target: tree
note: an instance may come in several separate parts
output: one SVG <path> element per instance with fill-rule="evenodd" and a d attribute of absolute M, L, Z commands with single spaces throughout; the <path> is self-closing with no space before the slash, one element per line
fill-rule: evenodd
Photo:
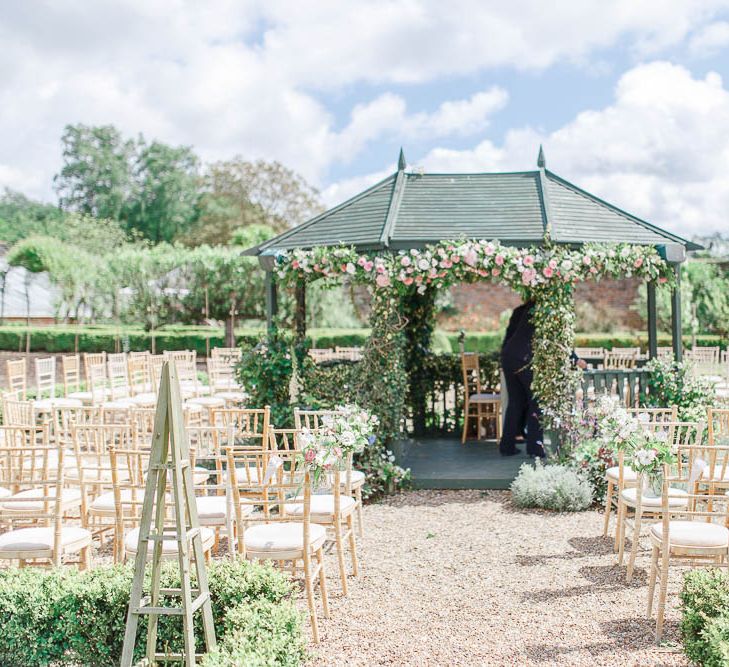
<path fill-rule="evenodd" d="M 198 187 L 199 183 L 198 170 L 199 160 L 190 147 L 173 147 L 155 141 L 148 145 L 141 138 L 134 172 L 135 192 L 124 212 L 125 221 L 128 229 L 137 231 L 155 243 L 168 242 L 185 235 L 189 231 L 197 216 Z"/>
<path fill-rule="evenodd" d="M 59 208 L 53 205 L 32 200 L 21 193 L 6 188 L 0 200 L 0 240 L 12 244 L 23 238 L 34 235 L 48 235 L 55 236 L 61 233 L 63 229 L 64 214 Z"/>
<path fill-rule="evenodd" d="M 63 153 L 63 165 L 60 172 L 54 179 L 61 207 L 101 218 L 119 220 L 132 190 L 132 167 L 135 150 L 135 141 L 124 139 L 114 126 L 89 126 L 78 124 L 67 125 L 62 136 Z"/>
<path fill-rule="evenodd" d="M 201 212 L 201 223 L 208 221 L 218 221 L 219 226 L 224 219 L 230 230 L 256 222 L 263 222 L 271 226 L 277 233 L 299 224 L 322 210 L 317 190 L 310 186 L 301 176 L 277 162 L 266 162 L 262 160 L 251 162 L 237 157 L 232 160 L 213 163 L 208 167 L 204 177 L 204 194 L 202 199 L 204 206 Z"/>

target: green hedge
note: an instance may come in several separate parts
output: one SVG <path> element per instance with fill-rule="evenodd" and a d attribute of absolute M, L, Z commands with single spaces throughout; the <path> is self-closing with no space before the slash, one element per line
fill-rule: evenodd
<path fill-rule="evenodd" d="M 74 353 L 77 335 L 79 352 L 114 352 L 117 338 L 121 337 L 124 348 L 134 351 L 152 350 L 152 334 L 136 327 L 116 327 L 109 325 L 87 325 L 77 328 L 59 325 L 43 327 L 31 327 L 31 351 L 40 351 L 53 353 Z M 156 351 L 184 349 L 195 349 L 199 355 L 205 355 L 207 339 L 210 347 L 224 346 L 224 334 L 222 329 L 201 326 L 179 325 L 165 325 L 154 333 Z M 307 332 L 313 348 L 343 347 L 363 347 L 369 335 L 370 329 L 322 329 L 313 328 Z M 576 337 L 576 347 L 641 347 L 647 350 L 647 335 L 626 333 L 612 334 L 595 334 L 579 333 Z M 500 331 L 482 332 L 466 332 L 465 350 L 491 354 L 499 352 L 504 334 Z M 27 328 L 23 325 L 0 325 L 0 350 L 13 351 L 24 351 Z M 437 330 L 434 335 L 434 346 L 438 352 L 459 351 L 459 333 Z M 262 335 L 262 329 L 236 329 L 237 343 L 255 343 Z M 706 335 L 697 337 L 697 345 L 719 345 L 725 350 L 729 341 L 723 337 Z M 670 336 L 659 334 L 659 346 L 671 346 Z M 684 337 L 684 342 L 688 347 L 691 337 Z"/>
<path fill-rule="evenodd" d="M 99 567 L 84 573 L 68 568 L 45 570 L 33 568 L 0 570 L 0 617 L 2 624 L 0 635 L 0 664 L 11 666 L 83 665 L 104 666 L 118 664 L 122 648 L 127 608 L 133 575 L 131 565 Z M 203 663 L 209 667 L 228 664 L 258 665 L 263 664 L 300 665 L 305 657 L 305 646 L 301 628 L 301 615 L 291 600 L 292 585 L 286 576 L 270 567 L 241 561 L 212 562 L 208 569 L 216 634 L 220 649 Z M 158 650 L 174 652 L 182 649 L 181 617 L 162 617 L 159 623 Z M 177 564 L 167 564 L 163 570 L 162 587 L 176 587 L 177 583 Z M 145 648 L 146 618 L 139 627 L 136 659 L 140 658 Z M 199 650 L 203 650 L 201 622 L 196 618 L 196 637 Z M 218 655 L 237 655 L 238 663 L 219 662 Z"/>
<path fill-rule="evenodd" d="M 682 618 L 681 623 L 681 632 L 685 653 L 692 662 L 707 667 L 721 667 L 729 665 L 729 576 L 725 571 L 717 569 L 696 569 L 685 574 L 681 595 Z"/>

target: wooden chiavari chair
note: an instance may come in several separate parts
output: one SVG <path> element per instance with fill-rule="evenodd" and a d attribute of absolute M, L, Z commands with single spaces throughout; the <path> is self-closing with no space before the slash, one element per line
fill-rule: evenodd
<path fill-rule="evenodd" d="M 244 451 L 227 448 L 228 469 L 232 471 L 234 504 L 239 514 L 239 547 L 243 557 L 252 560 L 272 561 L 282 566 L 289 561 L 292 573 L 297 573 L 297 564 L 301 562 L 314 643 L 319 641 L 318 621 L 314 597 L 315 582 L 318 577 L 324 616 L 329 619 L 329 609 L 323 551 L 326 535 L 325 527 L 311 522 L 311 480 L 299 454 L 294 450 L 281 450 L 274 452 L 265 449 Z M 240 463 L 244 469 L 256 469 L 259 482 L 258 494 L 250 494 L 250 482 L 237 478 Z M 293 493 L 301 496 L 300 510 L 295 518 L 286 513 L 287 500 Z M 247 505 L 263 509 L 258 512 L 249 512 L 245 515 L 238 509 Z"/>
<path fill-rule="evenodd" d="M 30 561 L 43 561 L 59 567 L 67 555 L 79 554 L 78 564 L 84 569 L 89 566 L 89 552 L 92 541 L 91 533 L 83 526 L 69 525 L 63 521 L 69 514 L 78 514 L 83 503 L 83 490 L 65 487 L 64 472 L 64 448 L 50 443 L 48 426 L 0 426 L 2 434 L 0 449 L 0 486 L 12 492 L 0 501 L 0 523 L 10 525 L 11 529 L 0 536 L 0 559 L 17 561 L 22 568 Z"/>
<path fill-rule="evenodd" d="M 226 407 L 233 407 L 242 405 L 247 399 L 247 395 L 242 390 L 239 384 L 236 383 L 234 376 L 234 368 L 223 358 L 219 358 L 211 357 L 207 362 L 209 382 L 210 389 L 214 396 L 224 399 Z"/>
<path fill-rule="evenodd" d="M 130 395 L 130 400 L 134 405 L 142 407 L 147 407 L 156 406 L 157 398 L 156 392 L 152 389 L 152 384 L 150 378 L 149 360 L 146 356 L 134 357 L 129 356 L 127 367 L 129 376 Z"/>
<path fill-rule="evenodd" d="M 470 423 L 475 421 L 476 427 L 476 439 L 480 439 L 482 422 L 487 421 L 493 421 L 497 441 L 501 436 L 501 394 L 492 392 L 482 392 L 479 358 L 478 353 L 469 353 L 463 352 L 461 356 L 464 388 L 464 423 L 461 441 L 463 445 L 467 438 Z"/>
<path fill-rule="evenodd" d="M 725 408 L 709 408 L 707 413 L 708 431 L 708 443 L 711 445 L 729 445 L 729 409 Z"/>
<path fill-rule="evenodd" d="M 81 378 L 81 363 L 79 355 L 65 355 L 61 357 L 62 365 L 62 370 L 64 389 L 64 397 L 69 398 L 76 399 L 87 405 L 92 403 L 92 393 L 88 390 L 82 389 Z"/>
<path fill-rule="evenodd" d="M 603 535 L 607 536 L 609 532 L 609 522 L 613 507 L 618 508 L 620 494 L 627 487 L 635 485 L 637 478 L 637 474 L 630 467 L 625 465 L 623 452 L 618 452 L 618 465 L 607 469 L 605 478 L 607 483 L 604 514 L 604 526 Z M 629 415 L 636 417 L 643 414 L 645 423 L 666 422 L 675 422 L 677 418 L 677 409 L 675 405 L 669 408 L 629 408 L 625 410 Z M 616 530 L 614 542 L 616 553 L 618 549 L 618 528 L 616 523 Z"/>
<path fill-rule="evenodd" d="M 712 488 L 712 474 L 726 475 L 726 462 L 729 458 L 729 446 L 715 445 L 711 447 L 678 447 L 676 464 L 664 466 L 663 487 L 661 498 L 661 521 L 650 526 L 649 533 L 652 549 L 648 593 L 647 615 L 652 618 L 657 583 L 659 588 L 656 618 L 656 641 L 660 641 L 663 631 L 669 571 L 672 564 L 696 567 L 729 567 L 729 505 L 725 501 L 717 502 L 717 497 Z M 677 497 L 677 486 L 684 486 L 688 489 L 685 506 L 681 509 L 672 509 L 672 498 Z M 707 466 L 704 458 L 723 460 L 722 471 Z"/>
<path fill-rule="evenodd" d="M 267 444 L 268 431 L 270 427 L 270 407 L 266 406 L 262 408 L 228 408 L 212 410 L 212 425 L 220 427 L 232 428 L 236 443 L 255 448 L 265 448 Z"/>
<path fill-rule="evenodd" d="M 352 454 L 350 453 L 344 461 L 344 469 L 340 477 L 341 489 L 346 496 L 353 496 L 356 502 L 355 511 L 357 518 L 358 533 L 361 538 L 364 534 L 362 490 L 366 480 L 366 476 L 364 472 L 353 468 Z M 335 410 L 321 410 L 317 411 L 294 408 L 295 429 L 299 430 L 305 428 L 311 431 L 316 431 L 321 427 L 323 418 L 327 416 L 334 416 L 341 413 Z M 330 483 L 334 483 L 333 473 L 330 477 Z"/>
<path fill-rule="evenodd" d="M 105 351 L 98 353 L 84 353 L 83 359 L 85 376 L 86 378 L 87 386 L 89 386 L 91 381 L 90 372 L 92 368 L 100 366 L 104 372 L 104 376 L 105 374 L 107 356 Z"/>
<path fill-rule="evenodd" d="M 639 354 L 639 348 L 614 348 L 604 355 L 603 365 L 605 369 L 631 369 L 636 366 Z"/>
<path fill-rule="evenodd" d="M 34 401 L 34 408 L 36 412 L 53 414 L 56 408 L 67 408 L 82 407 L 82 402 L 80 399 L 56 396 L 56 361 L 55 357 L 49 357 L 47 358 L 40 358 L 35 360 L 35 366 L 37 397 Z"/>
<path fill-rule="evenodd" d="M 619 551 L 618 557 L 619 565 L 623 565 L 625 539 L 629 537 L 631 544 L 630 555 L 625 579 L 629 582 L 632 578 L 641 532 L 643 518 L 660 518 L 662 503 L 660 497 L 646 495 L 644 486 L 637 483 L 633 487 L 624 489 L 620 495 L 618 511 Z M 664 433 L 672 451 L 677 451 L 682 447 L 699 447 L 702 443 L 705 424 L 701 422 L 665 422 L 653 424 L 653 431 Z M 670 505 L 679 509 L 685 507 L 687 501 L 685 499 L 686 493 L 678 488 L 671 496 Z"/>
<path fill-rule="evenodd" d="M 7 394 L 14 395 L 17 400 L 25 401 L 27 398 L 27 366 L 25 358 L 18 360 L 6 360 L 6 369 L 8 384 L 8 389 Z"/>
<path fill-rule="evenodd" d="M 115 508 L 115 556 L 117 561 L 122 562 L 135 557 L 139 539 L 139 528 L 145 491 L 146 471 L 149 461 L 149 450 L 125 449 L 113 446 L 109 448 Z M 179 557 L 177 541 L 173 538 L 162 540 L 162 559 L 167 560 L 175 560 Z M 175 531 L 174 525 L 172 490 L 168 485 L 168 493 L 164 496 L 165 506 L 163 513 L 166 526 Z M 206 527 L 200 526 L 200 534 L 205 558 L 209 559 L 215 538 L 213 531 Z M 149 552 L 148 559 L 153 555 Z"/>

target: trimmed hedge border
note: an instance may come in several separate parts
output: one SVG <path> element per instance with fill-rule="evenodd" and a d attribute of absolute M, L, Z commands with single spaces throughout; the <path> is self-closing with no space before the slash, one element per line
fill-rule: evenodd
<path fill-rule="evenodd" d="M 121 338 L 123 349 L 134 351 L 151 350 L 153 336 L 157 352 L 167 350 L 194 349 L 202 357 L 206 351 L 206 339 L 211 347 L 224 346 L 224 335 L 222 330 L 198 326 L 169 325 L 161 328 L 153 334 L 137 328 L 125 327 L 119 329 L 108 325 L 88 326 L 76 329 L 70 326 L 30 327 L 31 339 L 31 352 L 74 353 L 77 334 L 79 352 L 114 352 L 117 338 Z M 370 329 L 320 329 L 312 328 L 307 333 L 314 348 L 353 347 L 363 347 L 370 333 Z M 577 334 L 575 344 L 580 347 L 640 347 L 647 350 L 647 335 L 625 334 Z M 499 352 L 504 333 L 500 331 L 466 332 L 465 350 L 488 354 Z M 27 327 L 23 325 L 0 326 L 0 351 L 24 352 Z M 440 348 L 450 345 L 450 351 L 455 352 L 459 350 L 458 333 L 437 330 L 435 334 Z M 236 331 L 237 343 L 255 344 L 264 333 L 259 329 L 240 329 Z M 718 336 L 697 336 L 697 344 L 703 346 L 719 345 L 723 349 L 727 349 L 729 341 Z M 659 334 L 659 345 L 671 346 L 670 336 Z M 684 337 L 685 344 L 690 344 L 690 337 Z M 439 349 L 443 353 L 449 350 Z"/>
<path fill-rule="evenodd" d="M 70 665 L 109 666 L 118 664 L 122 648 L 127 609 L 133 574 L 133 566 L 102 566 L 83 573 L 69 567 L 46 570 L 32 568 L 0 570 L 0 617 L 3 621 L 0 636 L 0 664 L 9 667 L 32 667 Z M 212 561 L 208 568 L 209 581 L 218 648 L 200 663 L 206 667 L 219 667 L 225 665 L 283 665 L 293 667 L 301 664 L 307 655 L 301 627 L 302 616 L 291 599 L 292 585 L 288 577 L 270 567 L 243 561 Z M 162 617 L 159 622 L 158 650 L 176 652 L 182 649 L 181 617 Z M 162 570 L 162 588 L 177 586 L 177 565 L 168 563 Z M 145 647 L 146 618 L 141 618 L 135 660 L 140 659 Z M 204 649 L 200 619 L 197 614 L 195 627 L 198 650 Z"/>

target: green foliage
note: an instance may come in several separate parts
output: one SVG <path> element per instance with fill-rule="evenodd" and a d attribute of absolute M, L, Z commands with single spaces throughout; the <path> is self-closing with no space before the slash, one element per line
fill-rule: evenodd
<path fill-rule="evenodd" d="M 126 140 L 114 126 L 89 126 L 78 124 L 66 126 L 62 137 L 63 153 L 63 165 L 60 172 L 54 179 L 62 208 L 77 211 L 100 218 L 120 219 L 133 187 L 132 161 L 136 149 L 134 140 Z"/>
<path fill-rule="evenodd" d="M 32 200 L 21 193 L 6 188 L 0 199 L 0 238 L 7 243 L 12 244 L 23 238 L 34 235 L 49 235 L 61 238 L 64 228 L 64 213 L 56 206 Z"/>
<path fill-rule="evenodd" d="M 521 467 L 518 475 L 511 485 L 512 499 L 517 507 L 530 508 L 543 508 L 562 512 L 567 511 L 580 511 L 588 508 L 592 502 L 592 489 L 587 479 L 570 468 L 562 465 L 543 465 L 540 461 L 536 461 L 535 466 L 525 462 Z"/>
<path fill-rule="evenodd" d="M 682 323 L 684 334 L 712 333 L 726 335 L 729 331 L 729 273 L 722 264 L 703 259 L 688 260 L 682 267 L 681 287 L 682 309 L 683 314 Z M 671 290 L 664 288 L 658 288 L 656 294 L 656 302 L 659 327 L 665 330 L 671 330 Z M 647 292 L 645 285 L 641 285 L 633 307 L 638 313 L 646 314 Z"/>
<path fill-rule="evenodd" d="M 272 422 L 277 428 L 290 427 L 293 423 L 293 412 L 291 397 L 291 386 L 295 368 L 297 375 L 306 375 L 308 369 L 313 363 L 307 352 L 309 348 L 309 341 L 297 341 L 291 333 L 281 331 L 274 326 L 267 334 L 259 339 L 256 344 L 243 344 L 242 358 L 237 368 L 238 379 L 245 390 L 251 396 L 251 405 L 262 406 L 270 406 Z"/>
<path fill-rule="evenodd" d="M 685 653 L 692 662 L 705 667 L 723 667 L 729 663 L 729 577 L 725 571 L 718 569 L 702 569 L 691 570 L 685 575 L 680 596 L 682 609 L 681 632 Z"/>
<path fill-rule="evenodd" d="M 689 364 L 685 363 L 676 363 L 670 360 L 654 359 L 645 366 L 650 372 L 648 379 L 649 394 L 643 398 L 647 406 L 663 407 L 676 405 L 678 409 L 678 418 L 682 421 L 706 421 L 706 410 L 714 404 L 716 394 L 713 383 L 706 378 L 696 377 L 692 375 Z"/>
<path fill-rule="evenodd" d="M 67 568 L 47 570 L 33 568 L 0 570 L 0 616 L 3 620 L 3 632 L 0 636 L 0 664 L 33 667 L 53 664 L 109 666 L 117 664 L 121 651 L 133 571 L 132 566 L 109 566 L 81 572 Z M 209 579 L 216 633 L 222 651 L 232 651 L 242 647 L 239 664 L 260 664 L 245 659 L 257 660 L 261 656 L 277 656 L 281 664 L 296 665 L 302 661 L 304 653 L 299 614 L 291 600 L 291 583 L 286 576 L 270 567 L 242 561 L 215 561 L 209 565 Z M 181 649 L 181 619 L 167 617 L 160 620 L 158 647 L 172 651 Z M 162 579 L 163 587 L 177 586 L 177 564 L 165 564 Z M 144 619 L 139 628 L 137 659 L 143 650 L 146 625 Z M 197 647 L 203 647 L 201 625 L 196 623 Z"/>
<path fill-rule="evenodd" d="M 274 237 L 276 234 L 275 230 L 269 225 L 262 223 L 252 223 L 245 226 L 237 227 L 231 236 L 230 244 L 242 248 L 247 249 L 260 244 Z"/>
<path fill-rule="evenodd" d="M 568 463 L 585 477 L 591 486 L 593 502 L 604 503 L 607 485 L 605 476 L 608 468 L 615 466 L 617 462 L 613 457 L 613 452 L 605 448 L 603 443 L 595 439 L 585 439 L 572 449 Z"/>

